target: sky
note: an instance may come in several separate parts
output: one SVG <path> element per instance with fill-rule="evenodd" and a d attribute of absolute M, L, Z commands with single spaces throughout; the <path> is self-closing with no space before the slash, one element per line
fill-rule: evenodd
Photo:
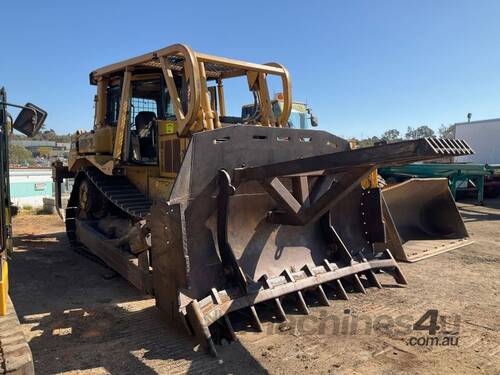
<path fill-rule="evenodd" d="M 60 133 L 92 128 L 95 87 L 89 85 L 88 73 L 99 67 L 176 43 L 186 43 L 196 50 L 221 56 L 261 63 L 272 61 L 281 62 L 291 72 L 293 100 L 307 102 L 319 119 L 320 128 L 341 136 L 362 138 L 377 135 L 392 127 L 405 133 L 407 127 L 426 125 L 436 129 L 441 125 L 464 121 L 468 112 L 472 112 L 472 120 L 500 117 L 500 1 L 431 0 L 301 1 L 175 1 L 30 1 L 3 1 L 1 5 L 3 44 L 0 54 L 0 85 L 7 88 L 9 101 L 17 103 L 33 102 L 49 112 L 46 125 Z M 239 98 L 227 98 L 229 109 L 239 112 Z"/>

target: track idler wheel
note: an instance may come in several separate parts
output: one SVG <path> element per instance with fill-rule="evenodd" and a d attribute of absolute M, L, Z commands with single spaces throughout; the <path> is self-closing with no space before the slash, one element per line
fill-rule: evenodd
<path fill-rule="evenodd" d="M 106 212 L 106 198 L 102 196 L 98 189 L 89 181 L 85 179 L 81 182 L 79 186 L 78 197 L 78 205 L 79 217 L 83 219 L 90 219 L 92 218 L 99 219 L 105 216 Z"/>

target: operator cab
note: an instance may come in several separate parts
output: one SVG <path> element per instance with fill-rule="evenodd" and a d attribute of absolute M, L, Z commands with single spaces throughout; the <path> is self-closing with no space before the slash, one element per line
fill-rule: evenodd
<path fill-rule="evenodd" d="M 291 107 L 291 89 L 287 70 L 277 63 L 257 64 L 223 58 L 195 52 L 186 46 L 178 44 L 98 69 L 90 73 L 90 83 L 97 86 L 95 122 L 93 133 L 79 135 L 75 143 L 75 155 L 88 157 L 100 168 L 108 173 L 121 166 L 135 164 L 159 166 L 161 176 L 174 177 L 177 172 L 192 135 L 199 132 L 215 130 L 232 124 L 244 124 L 277 127 L 286 127 Z M 252 118 L 244 121 L 241 117 L 229 116 L 226 111 L 224 89 L 225 82 L 230 89 L 245 90 L 252 96 L 257 110 Z M 268 78 L 272 78 L 283 94 L 282 107 L 278 116 L 273 108 L 269 94 Z"/>
<path fill-rule="evenodd" d="M 158 162 L 158 137 L 157 120 L 175 120 L 175 116 L 173 107 L 164 78 L 160 74 L 144 80 L 144 74 L 132 75 L 129 114 L 127 122 L 129 123 L 129 146 L 128 161 L 133 164 L 141 164 L 156 165 Z M 122 87 L 118 79 L 115 84 L 110 85 L 107 89 L 107 93 L 106 124 L 116 127 L 119 120 L 119 113 Z M 176 85 L 179 92 L 184 93 L 185 91 L 181 77 L 175 77 Z"/>

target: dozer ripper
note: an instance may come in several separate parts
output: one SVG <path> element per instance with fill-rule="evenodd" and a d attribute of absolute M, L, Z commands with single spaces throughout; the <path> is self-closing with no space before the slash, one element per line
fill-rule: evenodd
<path fill-rule="evenodd" d="M 55 163 L 56 205 L 61 208 L 61 183 L 64 178 L 74 178 L 74 185 L 65 212 L 66 229 L 71 242 L 83 245 L 141 290 L 154 295 L 157 305 L 167 318 L 183 323 L 208 352 L 216 355 L 216 340 L 236 338 L 230 319 L 237 310 L 258 330 L 263 329 L 256 305 L 269 304 L 278 320 L 288 319 L 282 300 L 290 298 L 304 314 L 309 312 L 305 291 L 322 304 L 330 304 L 324 285 L 335 287 L 339 296 L 348 298 L 343 283 L 349 283 L 362 293 L 368 285 L 382 287 L 375 274 L 381 271 L 391 274 L 397 283 L 407 283 L 393 256 L 386 234 L 383 198 L 373 176 L 376 167 L 438 158 L 444 155 L 470 153 L 470 148 L 464 143 L 428 138 L 352 150 L 347 141 L 324 131 L 287 127 L 292 104 L 290 79 L 286 68 L 276 63 L 256 64 L 198 53 L 183 45 L 174 45 L 163 49 L 95 70 L 90 75 L 90 83 L 97 86 L 94 129 L 90 132 L 78 132 L 74 135 L 68 166 Z M 226 82 L 237 77 L 243 79 L 254 99 L 255 112 L 243 119 L 226 115 L 224 88 Z M 268 81 L 271 77 L 280 82 L 283 105 L 278 117 L 272 112 Z"/>

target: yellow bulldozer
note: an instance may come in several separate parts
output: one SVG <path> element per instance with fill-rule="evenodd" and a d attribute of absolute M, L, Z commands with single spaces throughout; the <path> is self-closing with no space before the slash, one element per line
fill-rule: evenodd
<path fill-rule="evenodd" d="M 327 305 L 329 300 L 323 286 L 334 286 L 340 296 L 347 298 L 344 286 L 347 282 L 362 293 L 366 286 L 382 287 L 375 274 L 383 271 L 392 275 L 397 283 L 405 284 L 406 280 L 391 253 L 394 239 L 388 235 L 384 211 L 387 207 L 376 181 L 376 167 L 439 158 L 443 156 L 473 152 L 465 143 L 428 138 L 352 150 L 348 141 L 324 131 L 287 127 L 292 105 L 291 83 L 288 71 L 278 63 L 255 64 L 196 52 L 187 46 L 178 44 L 95 70 L 90 75 L 90 84 L 96 85 L 94 130 L 87 132 L 78 131 L 73 138 L 68 165 L 54 164 L 53 176 L 56 186 L 56 205 L 61 208 L 61 182 L 66 178 L 74 178 L 74 185 L 64 215 L 68 237 L 72 243 L 84 246 L 142 291 L 154 295 L 158 306 L 167 318 L 182 323 L 195 335 L 206 350 L 215 355 L 217 339 L 236 339 L 230 316 L 239 310 L 257 330 L 263 329 L 256 305 L 267 304 L 274 308 L 276 319 L 287 320 L 287 314 L 281 300 L 291 298 L 302 313 L 310 312 L 303 292 L 310 292 L 319 303 Z M 225 86 L 235 78 L 243 79 L 254 101 L 252 114 L 243 118 L 226 114 Z M 282 107 L 278 116 L 272 111 L 269 80 L 280 83 Z"/>

